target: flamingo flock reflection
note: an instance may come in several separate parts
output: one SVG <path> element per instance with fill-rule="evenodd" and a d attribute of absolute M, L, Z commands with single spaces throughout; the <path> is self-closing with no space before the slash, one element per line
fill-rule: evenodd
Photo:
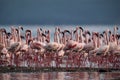
<path fill-rule="evenodd" d="M 88 30 L 78 26 L 73 29 L 69 30 L 63 30 L 59 27 L 56 27 L 54 33 L 53 37 L 50 36 L 51 34 L 50 30 L 39 28 L 36 29 L 36 36 L 33 36 L 32 30 L 28 29 L 24 30 L 24 28 L 20 26 L 18 27 L 12 27 L 14 26 L 10 27 L 10 32 L 8 31 L 4 28 L 0 28 L 0 66 L 14 66 L 21 67 L 19 66 L 36 67 L 67 67 L 65 68 L 72 67 L 91 67 L 89 68 L 95 67 L 102 68 L 100 67 L 109 68 L 120 68 L 120 35 L 118 32 L 118 27 L 115 26 L 113 29 L 114 30 L 106 29 L 103 32 L 91 31 Z M 53 41 L 50 40 L 54 37 Z"/>

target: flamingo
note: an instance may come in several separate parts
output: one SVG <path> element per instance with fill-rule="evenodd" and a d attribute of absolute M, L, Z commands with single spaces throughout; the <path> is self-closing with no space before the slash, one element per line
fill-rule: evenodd
<path fill-rule="evenodd" d="M 42 30 L 43 29 L 39 28 L 37 30 L 37 37 L 38 41 L 40 41 L 41 43 L 42 39 L 41 36 L 42 38 Z"/>
<path fill-rule="evenodd" d="M 108 68 L 108 65 L 107 61 L 108 63 L 108 58 L 107 54 L 109 53 L 110 43 L 109 45 L 109 41 L 108 37 L 109 39 L 108 34 L 109 30 L 108 28 L 105 32 L 107 44 L 105 45 L 100 46 L 97 50 L 96 53 L 96 55 L 99 55 L 104 54 L 102 55 L 107 56 L 106 59 L 106 63 L 107 63 L 106 67 Z M 105 57 L 102 57 L 102 61 L 103 59 Z M 99 64 L 99 62 L 97 63 Z M 98 65 L 98 66 L 99 66 L 100 65 Z"/>
<path fill-rule="evenodd" d="M 6 60 L 9 64 L 9 54 L 7 49 L 6 48 L 7 44 L 6 43 L 6 37 L 7 33 L 5 29 L 3 28 L 1 29 L 0 30 L 2 32 L 1 35 L 2 33 L 1 39 L 2 37 L 2 43 L 0 43 L 0 55 L 1 57 L 1 54 L 4 59 L 6 57 L 5 61 Z M 4 56 L 5 54 L 5 57 Z"/>
<path fill-rule="evenodd" d="M 77 26 L 75 30 L 74 29 L 70 31 L 71 30 L 61 30 L 60 27 L 56 27 L 55 29 L 54 38 L 54 42 L 51 42 L 50 37 L 50 31 L 48 30 L 43 30 L 40 28 L 37 29 L 37 37 L 33 37 L 32 34 L 31 30 L 26 30 L 25 33 L 25 39 L 22 35 L 21 30 L 23 30 L 24 29 L 20 26 L 17 27 L 19 28 L 16 28 L 12 26 L 11 28 L 11 32 L 5 32 L 7 31 L 3 28 L 0 29 L 0 49 L 1 59 L 6 59 L 7 57 L 9 62 L 10 61 L 12 62 L 9 64 L 13 65 L 13 61 L 16 65 L 17 66 L 21 66 L 14 62 L 15 61 L 20 60 L 20 58 L 24 59 L 24 61 L 33 64 L 30 62 L 35 62 L 35 64 L 38 64 L 39 61 L 44 63 L 45 66 L 46 62 L 48 65 L 46 66 L 50 66 L 52 60 L 54 60 L 56 64 L 57 68 L 61 64 L 63 59 L 67 56 L 68 56 L 67 63 L 65 64 L 69 65 L 69 61 L 71 66 L 74 65 L 82 65 L 79 63 L 84 62 L 85 65 L 85 62 L 88 57 L 89 57 L 99 64 L 101 63 L 102 65 L 105 61 L 103 60 L 105 60 L 110 63 L 108 64 L 113 64 L 113 67 L 115 67 L 119 65 L 117 64 L 120 52 L 119 35 L 117 32 L 118 28 L 118 27 L 115 26 L 113 30 L 113 32 L 109 30 L 104 31 L 103 34 L 101 34 L 97 32 L 93 32 L 92 36 L 91 34 L 90 36 L 90 31 L 86 30 L 85 30 L 81 27 Z M 82 52 L 83 57 L 82 59 L 81 54 Z M 10 60 L 9 57 L 12 57 Z M 67 55 L 65 54 L 70 53 Z M 94 56 L 92 55 L 93 53 L 94 55 Z M 108 54 L 111 53 L 113 54 Z M 27 58 L 30 57 L 29 59 Z M 34 65 L 37 66 L 39 65 Z M 26 39 L 26 43 L 25 41 Z"/>
<path fill-rule="evenodd" d="M 38 50 L 41 50 L 43 43 L 42 45 L 40 41 L 36 41 L 33 37 L 32 39 L 32 35 L 31 30 L 30 30 L 25 31 L 30 33 L 28 34 L 30 36 L 27 36 L 27 33 L 26 35 L 26 39 L 27 37 L 26 43 L 30 46 L 28 50 L 29 51 L 30 49 L 31 53 L 30 51 L 29 55 L 33 55 L 34 56 L 34 60 L 35 64 L 37 64 L 38 67 L 38 54 L 36 54 L 40 51 Z M 29 39 L 28 40 L 28 38 L 29 38 Z"/>
<path fill-rule="evenodd" d="M 76 34 L 76 37 L 77 39 L 76 39 L 77 44 L 76 47 L 73 50 L 78 51 L 78 52 L 80 51 L 83 50 L 84 47 L 85 46 L 85 43 L 83 42 L 83 40 L 81 40 L 82 42 L 79 42 L 80 40 L 79 40 L 79 33 L 78 33 L 78 29 L 80 28 L 81 29 L 81 27 L 78 28 L 77 26 L 76 31 L 77 34 Z M 80 37 L 83 37 L 81 35 L 82 34 L 82 31 L 81 30 Z M 81 38 L 81 39 L 83 39 Z"/>
<path fill-rule="evenodd" d="M 11 31 L 12 32 L 12 36 L 10 40 L 9 41 L 9 46 L 7 48 L 9 53 L 11 53 L 11 60 L 13 57 L 14 61 L 13 59 L 14 62 L 16 57 L 17 59 L 19 54 L 16 53 L 19 52 L 21 47 L 21 41 L 17 42 L 18 37 L 20 39 L 19 37 L 21 36 L 17 37 L 16 35 L 20 35 L 19 32 L 19 30 L 15 29 L 17 28 L 11 27 L 11 30 L 13 30 L 13 32 Z M 12 60 L 11 61 L 11 65 L 13 65 Z M 17 31 L 18 34 L 16 34 Z M 16 64 L 18 67 L 17 63 Z M 17 60 L 16 59 L 16 61 L 17 61 Z"/>
<path fill-rule="evenodd" d="M 110 30 L 106 30 L 106 32 L 105 32 L 107 44 L 99 47 L 99 49 L 97 49 L 96 54 L 97 55 L 102 54 L 106 55 L 109 50 L 110 45 L 109 45 L 108 32 Z"/>
<path fill-rule="evenodd" d="M 64 50 L 66 54 L 69 53 L 68 56 L 68 58 L 66 66 L 68 67 L 68 64 L 71 59 L 72 59 L 73 55 L 74 54 L 71 54 L 73 51 L 77 49 L 78 42 L 73 40 L 71 40 L 73 35 L 72 32 L 68 31 L 69 30 L 64 30 L 64 39 L 65 45 Z M 66 38 L 65 32 L 66 34 L 66 32 L 70 34 L 71 35 L 71 39 L 70 39 Z M 76 37 L 78 37 L 77 35 Z M 66 40 L 67 39 L 67 43 Z M 76 40 L 77 40 L 77 39 L 76 38 Z M 78 45 L 78 47 L 79 47 L 79 46 Z M 71 63 L 71 65 L 72 65 L 72 64 Z"/>
<path fill-rule="evenodd" d="M 114 28 L 113 41 L 112 38 L 112 33 L 110 33 L 110 40 L 109 44 L 110 44 L 109 52 L 112 53 L 113 53 L 114 49 L 115 51 L 117 47 L 117 39 L 116 38 L 118 27 L 114 27 Z"/>

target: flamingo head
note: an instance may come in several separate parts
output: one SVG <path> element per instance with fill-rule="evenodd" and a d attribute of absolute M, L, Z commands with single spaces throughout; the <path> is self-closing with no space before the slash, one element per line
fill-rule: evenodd
<path fill-rule="evenodd" d="M 91 35 L 90 31 L 86 30 L 88 31 L 86 33 L 90 35 Z"/>
<path fill-rule="evenodd" d="M 23 31 L 24 30 L 22 26 L 19 26 L 19 30 L 20 29 Z"/>
<path fill-rule="evenodd" d="M 77 31 L 78 30 L 74 30 L 73 33 L 75 34 Z"/>
<path fill-rule="evenodd" d="M 120 38 L 120 34 L 118 34 L 116 36 L 118 40 Z"/>
<path fill-rule="evenodd" d="M 72 33 L 68 30 L 64 30 L 64 33 L 66 33 L 66 32 L 70 34 Z"/>
<path fill-rule="evenodd" d="M 109 34 L 111 34 L 111 31 L 109 29 Z"/>
<path fill-rule="evenodd" d="M 42 32 L 42 28 L 38 28 L 41 30 Z"/>
<path fill-rule="evenodd" d="M 31 30 L 26 30 L 25 32 L 27 33 L 31 33 Z"/>
<path fill-rule="evenodd" d="M 33 39 L 29 39 L 28 42 L 29 45 L 32 41 L 33 43 Z"/>
<path fill-rule="evenodd" d="M 49 34 L 50 31 L 48 30 L 49 31 L 45 31 L 45 34 Z"/>
<path fill-rule="evenodd" d="M 48 43 L 50 43 L 50 40 L 46 39 L 45 41 Z"/>
<path fill-rule="evenodd" d="M 17 33 L 17 35 L 19 31 L 16 27 L 15 30 Z"/>
<path fill-rule="evenodd" d="M 61 32 L 60 28 L 58 28 L 58 32 Z"/>
<path fill-rule="evenodd" d="M 7 36 L 11 36 L 11 33 L 9 32 L 8 31 Z"/>
<path fill-rule="evenodd" d="M 64 32 L 60 32 L 63 36 L 64 38 Z"/>
<path fill-rule="evenodd" d="M 86 37 L 85 33 L 81 34 L 84 36 L 82 37 Z"/>
<path fill-rule="evenodd" d="M 20 35 L 21 39 L 25 39 L 26 38 L 22 35 Z"/>
<path fill-rule="evenodd" d="M 7 32 L 5 28 L 1 28 L 0 31 L 4 32 L 6 35 Z"/>
<path fill-rule="evenodd" d="M 6 32 L 6 37 L 7 39 L 10 38 L 11 34 L 9 31 L 7 34 Z"/>
<path fill-rule="evenodd" d="M 100 34 L 101 37 L 103 37 L 103 34 Z"/>
<path fill-rule="evenodd" d="M 47 37 L 46 36 L 43 32 L 42 35 L 43 37 Z"/>
<path fill-rule="evenodd" d="M 116 27 L 117 30 L 120 28 Z"/>
<path fill-rule="evenodd" d="M 117 30 L 120 29 L 116 26 L 115 25 L 114 30 Z"/>
<path fill-rule="evenodd" d="M 78 28 L 81 30 L 82 30 L 83 33 L 84 29 L 81 27 Z"/>
<path fill-rule="evenodd" d="M 90 44 L 91 40 L 91 39 L 89 39 L 88 41 Z"/>
<path fill-rule="evenodd" d="M 103 31 L 103 35 L 104 34 L 107 32 Z"/>
<path fill-rule="evenodd" d="M 92 32 L 92 35 L 95 35 L 97 38 L 99 35 L 99 33 L 97 32 Z"/>

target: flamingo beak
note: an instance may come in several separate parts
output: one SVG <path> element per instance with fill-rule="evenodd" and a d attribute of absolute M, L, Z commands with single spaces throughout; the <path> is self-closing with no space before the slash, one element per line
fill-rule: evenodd
<path fill-rule="evenodd" d="M 46 37 L 47 36 L 43 33 L 42 32 L 42 36 Z"/>
<path fill-rule="evenodd" d="M 99 35 L 103 37 L 103 34 L 101 34 Z"/>
<path fill-rule="evenodd" d="M 120 35 L 118 35 L 118 40 L 120 37 Z"/>
<path fill-rule="evenodd" d="M 60 32 L 60 28 L 58 28 L 59 33 Z"/>
<path fill-rule="evenodd" d="M 109 31 L 109 34 L 111 34 L 111 31 Z"/>
<path fill-rule="evenodd" d="M 99 34 L 99 33 L 95 33 L 95 34 L 98 38 Z"/>
<path fill-rule="evenodd" d="M 87 30 L 87 34 L 91 35 L 92 34 L 88 31 Z"/>
<path fill-rule="evenodd" d="M 42 28 L 39 29 L 42 31 Z"/>
<path fill-rule="evenodd" d="M 50 42 L 48 39 L 44 40 L 48 43 Z"/>
<path fill-rule="evenodd" d="M 82 30 L 82 33 L 84 31 L 82 27 L 80 27 L 78 28 Z"/>
<path fill-rule="evenodd" d="M 23 35 L 19 36 L 23 39 L 25 39 L 25 37 Z"/>
<path fill-rule="evenodd" d="M 86 37 L 85 33 L 84 35 L 83 33 L 83 37 Z"/>
<path fill-rule="evenodd" d="M 7 32 L 5 28 L 2 28 L 1 31 L 5 33 L 6 35 L 7 33 Z"/>
<path fill-rule="evenodd" d="M 71 32 L 67 30 L 64 30 L 64 32 L 69 32 L 67 33 L 71 34 Z"/>
<path fill-rule="evenodd" d="M 24 30 L 22 26 L 21 28 L 22 32 Z"/>
<path fill-rule="evenodd" d="M 26 30 L 26 33 L 29 32 L 31 33 L 31 30 Z"/>
<path fill-rule="evenodd" d="M 18 29 L 14 29 L 18 32 L 17 33 L 19 32 Z"/>
<path fill-rule="evenodd" d="M 117 30 L 120 28 L 116 27 Z"/>
<path fill-rule="evenodd" d="M 30 39 L 29 38 L 28 43 L 29 45 L 31 41 L 32 41 L 34 40 Z"/>
<path fill-rule="evenodd" d="M 75 34 L 77 30 L 76 29 L 73 33 Z"/>
<path fill-rule="evenodd" d="M 103 34 L 105 34 L 105 31 L 103 31 Z"/>

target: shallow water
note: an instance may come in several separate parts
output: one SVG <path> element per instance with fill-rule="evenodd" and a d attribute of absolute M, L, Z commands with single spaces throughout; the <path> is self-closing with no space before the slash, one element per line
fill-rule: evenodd
<path fill-rule="evenodd" d="M 120 72 L 108 72 L 104 73 L 94 72 L 43 72 L 41 73 L 0 73 L 0 80 L 117 80 L 115 79 L 120 80 Z"/>

